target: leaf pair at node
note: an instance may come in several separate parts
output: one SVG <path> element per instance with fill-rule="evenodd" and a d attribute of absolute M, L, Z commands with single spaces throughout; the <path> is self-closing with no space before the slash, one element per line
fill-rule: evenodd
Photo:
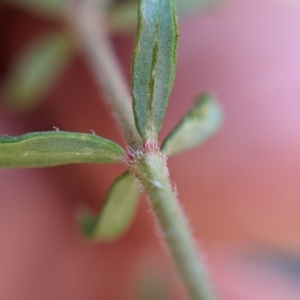
<path fill-rule="evenodd" d="M 174 0 L 141 0 L 139 7 L 137 35 L 132 65 L 132 82 L 133 110 L 136 127 L 143 141 L 157 141 L 157 136 L 161 126 L 167 106 L 175 75 L 178 31 Z M 113 240 L 119 237 L 130 226 L 138 204 L 139 193 L 133 177 L 127 172 L 114 182 L 102 209 L 97 217 L 87 213 L 81 219 L 84 231 L 92 240 Z M 170 156 L 195 147 L 211 135 L 218 128 L 220 121 L 220 108 L 210 95 L 204 95 L 197 100 L 194 107 L 179 123 L 162 144 L 162 150 L 166 155 Z M 121 203 L 119 196 L 124 196 Z"/>
<path fill-rule="evenodd" d="M 135 123 L 143 142 L 152 141 L 156 142 L 158 133 L 161 127 L 175 75 L 177 42 L 178 34 L 174 0 L 141 0 L 139 7 L 137 36 L 132 65 L 132 82 L 133 108 Z M 125 151 L 118 145 L 111 141 L 92 134 L 72 133 L 55 131 L 51 132 L 32 133 L 16 137 L 0 137 L 0 168 L 46 167 L 76 163 L 122 163 L 125 158 Z M 139 193 L 134 178 L 127 171 L 114 181 L 98 217 L 88 213 L 81 214 L 80 222 L 85 233 L 91 240 L 111 241 L 123 234 L 130 225 L 134 217 L 138 202 Z M 168 157 L 195 147 L 204 141 L 219 127 L 221 113 L 218 105 L 210 95 L 202 95 L 197 101 L 194 107 L 186 114 L 175 128 L 167 137 L 163 143 L 161 149 Z"/>
<path fill-rule="evenodd" d="M 92 134 L 72 133 L 59 131 L 49 132 L 31 133 L 15 137 L 0 137 L 0 168 L 18 168 L 45 167 L 78 163 L 122 163 L 124 158 L 125 152 L 120 146 L 111 141 Z M 132 222 L 137 208 L 139 193 L 134 178 L 127 172 L 116 179 L 111 188 L 98 217 L 84 213 L 81 219 L 84 231 L 90 239 L 110 241 L 116 239 L 126 231 Z M 220 109 L 216 102 L 209 95 L 204 95 L 197 102 L 192 110 L 186 114 L 176 127 L 168 136 L 162 144 L 162 150 L 168 156 L 174 155 L 196 146 L 205 140 L 219 127 L 220 121 Z"/>
<path fill-rule="evenodd" d="M 135 180 L 128 171 L 117 178 L 111 187 L 107 197 L 97 217 L 88 212 L 84 212 L 79 219 L 85 234 L 91 240 L 113 241 L 121 236 L 128 229 L 132 222 L 136 212 L 138 205 L 139 192 Z M 210 95 L 204 95 L 198 99 L 194 106 L 182 119 L 175 128 L 166 138 L 162 145 L 161 149 L 167 156 L 171 156 L 195 147 L 202 143 L 214 133 L 219 128 L 221 112 L 219 106 Z"/>

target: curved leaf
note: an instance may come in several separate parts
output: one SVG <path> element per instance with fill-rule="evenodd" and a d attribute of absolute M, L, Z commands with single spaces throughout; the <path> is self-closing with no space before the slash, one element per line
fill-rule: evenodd
<path fill-rule="evenodd" d="M 90 239 L 94 240 L 111 241 L 116 239 L 126 232 L 133 220 L 137 209 L 139 192 L 134 178 L 127 172 L 125 172 L 115 180 L 111 187 L 106 200 L 102 208 L 101 208 L 98 218 L 89 213 L 82 214 L 80 218 L 81 225 L 85 233 Z"/>
<path fill-rule="evenodd" d="M 205 94 L 198 98 L 195 105 L 183 118 L 171 133 L 167 136 L 162 145 L 162 149 L 164 153 L 168 156 L 170 156 L 190 149 L 196 147 L 203 142 L 213 134 L 217 131 L 221 123 L 221 111 L 220 107 L 216 101 L 209 95 Z"/>
<path fill-rule="evenodd" d="M 137 34 L 132 66 L 132 82 L 133 108 L 136 126 L 139 133 L 144 140 L 156 140 L 159 131 L 161 127 L 175 75 L 177 46 L 178 31 L 177 30 L 177 19 L 174 6 L 174 0 L 141 0 L 139 6 Z"/>
<path fill-rule="evenodd" d="M 69 35 L 65 33 L 58 32 L 48 34 L 33 42 L 19 57 L 16 61 L 3 87 L 3 91 L 6 98 L 5 105 L 12 110 L 19 112 L 28 111 L 35 108 L 57 80 L 59 75 L 64 69 L 72 56 L 74 49 L 73 43 Z"/>
<path fill-rule="evenodd" d="M 40 132 L 36 133 L 31 133 L 15 137 L 0 137 L 0 168 L 15 168 L 42 167 L 62 165 L 76 163 L 118 163 L 122 162 L 122 157 L 124 153 L 123 149 L 112 141 L 102 138 L 92 134 L 73 133 L 65 132 Z"/>

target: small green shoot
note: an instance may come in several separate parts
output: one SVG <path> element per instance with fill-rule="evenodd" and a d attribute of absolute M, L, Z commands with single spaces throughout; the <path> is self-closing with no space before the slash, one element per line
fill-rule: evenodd
<path fill-rule="evenodd" d="M 197 99 L 194 106 L 182 119 L 169 135 L 165 139 L 161 147 L 166 156 L 171 156 L 188 150 L 196 147 L 205 141 L 219 129 L 221 122 L 222 113 L 219 105 L 212 96 L 205 94 Z"/>
<path fill-rule="evenodd" d="M 111 187 L 107 197 L 102 208 L 100 209 L 99 216 L 94 216 L 88 213 L 83 213 L 79 219 L 85 233 L 91 240 L 96 241 L 100 240 L 103 241 L 112 241 L 117 239 L 125 233 L 131 224 L 134 218 L 137 209 L 139 192 L 134 178 L 127 171 L 115 180 Z"/>

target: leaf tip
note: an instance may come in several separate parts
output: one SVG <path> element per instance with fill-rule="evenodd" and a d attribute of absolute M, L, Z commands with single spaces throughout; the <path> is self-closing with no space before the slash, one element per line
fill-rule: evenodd
<path fill-rule="evenodd" d="M 222 122 L 222 109 L 218 102 L 216 101 L 214 96 L 209 93 L 204 93 L 197 97 L 193 108 L 188 112 L 185 115 L 174 129 L 169 134 L 164 141 L 161 148 L 166 156 L 170 156 L 196 147 L 205 141 L 218 130 Z"/>

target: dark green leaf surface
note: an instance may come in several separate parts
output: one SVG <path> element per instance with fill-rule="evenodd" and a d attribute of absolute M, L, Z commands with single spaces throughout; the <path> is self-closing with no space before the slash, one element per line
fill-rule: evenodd
<path fill-rule="evenodd" d="M 87 134 L 63 132 L 42 132 L 38 133 L 31 133 L 15 137 L 0 137 L 0 168 L 16 168 L 43 167 L 69 164 L 74 163 L 118 163 L 122 162 L 122 157 L 124 153 L 123 149 L 112 141 L 102 138 L 92 134 Z"/>
<path fill-rule="evenodd" d="M 115 180 L 111 188 L 103 206 L 101 209 L 98 218 L 88 213 L 83 214 L 80 219 L 81 224 L 86 235 L 93 240 L 111 241 L 120 237 L 128 229 L 132 222 L 137 209 L 139 192 L 134 178 L 127 171 Z"/>
<path fill-rule="evenodd" d="M 21 112 L 30 110 L 36 106 L 50 89 L 56 81 L 63 70 L 71 58 L 74 51 L 74 46 L 68 34 L 59 32 L 57 33 L 50 33 L 33 42 L 19 57 L 16 61 L 3 87 L 3 91 L 6 99 L 5 105 L 12 110 Z"/>
<path fill-rule="evenodd" d="M 139 7 L 137 35 L 132 65 L 132 82 L 133 108 L 136 126 L 139 133 L 144 140 L 156 140 L 158 132 L 161 127 L 174 79 L 176 64 L 177 40 L 178 35 L 177 28 L 177 20 L 174 5 L 174 0 L 141 0 Z"/>
<path fill-rule="evenodd" d="M 171 133 L 167 137 L 163 143 L 162 148 L 163 152 L 168 156 L 170 156 L 190 149 L 196 147 L 216 132 L 220 125 L 221 121 L 221 111 L 220 107 L 216 101 L 209 95 L 204 95 L 198 98 L 195 105 L 192 110 L 187 113 Z"/>

